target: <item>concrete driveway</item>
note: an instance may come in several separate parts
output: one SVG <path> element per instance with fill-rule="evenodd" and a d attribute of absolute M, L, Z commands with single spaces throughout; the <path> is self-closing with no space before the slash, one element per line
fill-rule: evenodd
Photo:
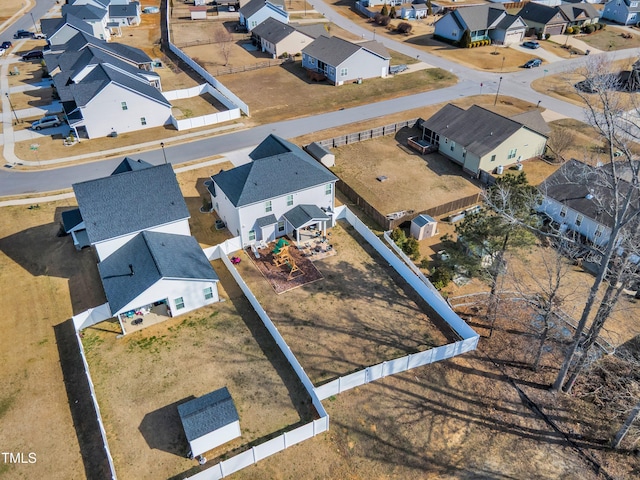
<path fill-rule="evenodd" d="M 571 46 L 578 50 L 585 52 L 588 50 L 593 54 L 598 53 L 602 53 L 602 51 L 591 46 L 580 40 L 580 37 L 563 35 L 551 35 L 550 40 L 559 44 L 562 45 L 566 43 Z"/>
<path fill-rule="evenodd" d="M 553 53 L 546 50 L 543 46 L 544 40 L 540 42 L 541 47 L 536 49 L 524 47 L 520 44 L 513 44 L 508 47 L 529 54 L 530 54 L 532 58 L 539 58 L 545 61 L 550 63 L 557 62 L 564 60 L 564 59 L 558 56 Z"/>

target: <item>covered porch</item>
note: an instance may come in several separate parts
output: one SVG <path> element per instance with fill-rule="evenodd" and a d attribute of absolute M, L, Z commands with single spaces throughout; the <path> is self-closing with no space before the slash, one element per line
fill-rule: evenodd
<path fill-rule="evenodd" d="M 166 298 L 165 300 L 159 301 L 125 312 L 116 315 L 121 327 L 123 336 L 131 333 L 156 324 L 164 322 L 172 317 Z"/>
<path fill-rule="evenodd" d="M 329 214 L 325 212 L 316 205 L 298 205 L 283 215 L 284 219 L 291 227 L 297 245 L 301 246 L 301 240 L 303 244 L 313 238 L 315 239 L 319 237 L 326 238 L 327 232 L 327 222 L 331 223 L 331 218 Z"/>

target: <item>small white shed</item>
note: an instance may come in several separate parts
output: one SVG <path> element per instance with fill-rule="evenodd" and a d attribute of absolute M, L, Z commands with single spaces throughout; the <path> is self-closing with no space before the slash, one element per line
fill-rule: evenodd
<path fill-rule="evenodd" d="M 196 20 L 201 19 L 206 20 L 207 18 L 207 13 L 208 7 L 206 6 L 193 6 L 189 8 L 191 17 L 191 20 Z"/>
<path fill-rule="evenodd" d="M 437 222 L 433 218 L 425 214 L 421 214 L 412 220 L 410 228 L 410 235 L 416 239 L 421 240 L 434 236 L 436 233 Z"/>
<path fill-rule="evenodd" d="M 197 6 L 202 6 L 206 5 L 206 0 L 194 0 L 194 5 Z"/>
<path fill-rule="evenodd" d="M 314 158 L 319 161 L 328 168 L 335 166 L 335 156 L 330 150 L 315 142 L 313 142 L 305 147 L 305 150 Z"/>
<path fill-rule="evenodd" d="M 241 435 L 238 413 L 232 398 L 227 388 L 225 387 L 177 406 L 186 437 L 190 445 L 192 457 L 196 457 L 225 443 Z"/>

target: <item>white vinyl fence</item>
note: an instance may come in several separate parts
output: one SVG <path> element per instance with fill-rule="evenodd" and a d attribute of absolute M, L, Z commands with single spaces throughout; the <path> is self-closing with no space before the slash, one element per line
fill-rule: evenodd
<path fill-rule="evenodd" d="M 191 117 L 178 120 L 172 114 L 171 122 L 177 130 L 182 130 L 210 125 L 220 123 L 239 118 L 241 117 L 240 109 L 217 90 L 209 84 L 205 83 L 191 88 L 170 91 L 162 93 L 169 101 L 189 98 L 208 93 L 224 105 L 230 110 L 195 117 Z"/>
<path fill-rule="evenodd" d="M 249 107 L 238 97 L 208 72 L 205 68 L 201 66 L 179 48 L 171 42 L 169 21 L 170 15 L 170 6 L 166 10 L 166 18 L 165 18 L 168 40 L 169 49 L 184 62 L 217 90 L 234 104 L 238 108 L 248 116 L 250 116 Z"/>

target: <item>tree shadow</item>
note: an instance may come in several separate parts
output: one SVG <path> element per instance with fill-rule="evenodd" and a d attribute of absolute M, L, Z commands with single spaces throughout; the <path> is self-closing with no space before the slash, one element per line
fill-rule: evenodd
<path fill-rule="evenodd" d="M 143 437 L 151 449 L 159 450 L 179 456 L 185 457 L 189 450 L 189 445 L 183 429 L 177 407 L 180 405 L 196 398 L 192 395 L 160 408 L 145 415 L 138 428 Z"/>

